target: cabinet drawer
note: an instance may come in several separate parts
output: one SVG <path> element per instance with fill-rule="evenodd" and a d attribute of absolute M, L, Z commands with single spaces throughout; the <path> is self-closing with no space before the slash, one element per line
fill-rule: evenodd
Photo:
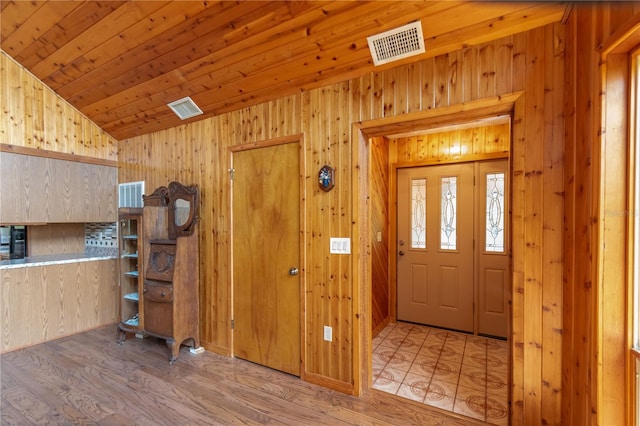
<path fill-rule="evenodd" d="M 158 302 L 169 302 L 173 301 L 173 287 L 170 285 L 156 285 L 145 282 L 143 291 L 145 300 L 153 301 Z"/>

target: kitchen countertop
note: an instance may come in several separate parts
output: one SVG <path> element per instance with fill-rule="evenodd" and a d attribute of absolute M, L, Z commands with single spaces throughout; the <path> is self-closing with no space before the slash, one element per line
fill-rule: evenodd
<path fill-rule="evenodd" d="M 70 263 L 115 259 L 118 257 L 112 256 L 99 256 L 94 254 L 76 253 L 69 253 L 65 254 L 56 254 L 48 255 L 32 256 L 20 259 L 12 259 L 0 261 L 0 270 L 7 269 L 27 267 L 51 265 L 69 263 Z"/>

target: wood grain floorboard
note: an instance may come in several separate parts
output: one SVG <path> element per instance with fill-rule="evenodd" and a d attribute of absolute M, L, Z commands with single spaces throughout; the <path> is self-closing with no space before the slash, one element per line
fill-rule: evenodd
<path fill-rule="evenodd" d="M 168 350 L 163 341 L 153 338 L 142 339 L 128 338 L 123 345 L 116 344 L 116 326 L 109 326 L 0 355 L 1 384 L 0 425 L 52 424 L 57 425 L 302 425 L 415 425 L 463 426 L 484 424 L 473 420 L 460 417 L 411 401 L 373 390 L 360 397 L 354 397 L 307 383 L 296 377 L 239 359 L 229 358 L 208 352 L 193 355 L 183 346 L 177 363 L 168 364 Z"/>

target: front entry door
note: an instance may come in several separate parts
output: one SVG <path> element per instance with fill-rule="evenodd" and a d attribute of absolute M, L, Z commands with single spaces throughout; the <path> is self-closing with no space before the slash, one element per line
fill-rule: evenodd
<path fill-rule="evenodd" d="M 398 240 L 397 255 L 397 320 L 413 322 L 470 332 L 474 329 L 473 303 L 474 299 L 473 227 L 474 169 L 473 162 L 463 164 L 399 169 L 397 173 L 397 234 Z"/>
<path fill-rule="evenodd" d="M 301 359 L 300 326 L 300 277 L 297 273 L 300 255 L 300 180 L 299 143 L 295 142 L 241 151 L 233 153 L 232 207 L 233 277 L 233 347 L 235 356 L 291 374 L 299 376 Z"/>

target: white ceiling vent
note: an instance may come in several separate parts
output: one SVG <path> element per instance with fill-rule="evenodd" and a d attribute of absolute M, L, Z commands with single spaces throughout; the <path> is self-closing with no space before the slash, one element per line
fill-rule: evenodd
<path fill-rule="evenodd" d="M 168 105 L 176 114 L 182 120 L 203 114 L 203 112 L 194 102 L 190 97 L 186 97 L 170 103 Z"/>
<path fill-rule="evenodd" d="M 135 182 L 122 183 L 118 185 L 118 207 L 121 208 L 127 207 L 134 208 L 143 208 L 143 197 L 145 185 L 145 181 L 139 181 Z"/>
<path fill-rule="evenodd" d="M 424 39 L 422 32 L 421 21 L 417 21 L 389 31 L 384 32 L 367 38 L 373 61 L 376 66 L 391 62 L 412 56 L 425 52 Z"/>

